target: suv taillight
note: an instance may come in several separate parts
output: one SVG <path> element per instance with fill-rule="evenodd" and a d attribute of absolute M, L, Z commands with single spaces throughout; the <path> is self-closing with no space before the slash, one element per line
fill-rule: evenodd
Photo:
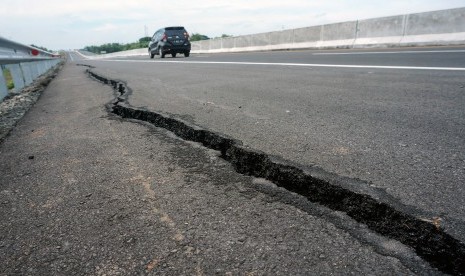
<path fill-rule="evenodd" d="M 164 33 L 161 40 L 165 42 L 167 41 L 167 37 L 166 33 Z"/>
<path fill-rule="evenodd" d="M 184 32 L 184 35 L 187 40 L 190 40 L 190 36 L 189 36 L 188 32 Z"/>

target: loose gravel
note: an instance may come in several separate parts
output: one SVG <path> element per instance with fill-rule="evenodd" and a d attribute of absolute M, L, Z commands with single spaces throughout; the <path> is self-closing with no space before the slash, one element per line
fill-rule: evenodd
<path fill-rule="evenodd" d="M 63 63 L 59 64 L 38 78 L 30 85 L 19 91 L 12 91 L 0 103 L 0 143 L 8 135 L 11 130 L 15 127 L 17 123 L 37 101 L 52 79 L 56 77 L 59 71 L 63 67 Z"/>

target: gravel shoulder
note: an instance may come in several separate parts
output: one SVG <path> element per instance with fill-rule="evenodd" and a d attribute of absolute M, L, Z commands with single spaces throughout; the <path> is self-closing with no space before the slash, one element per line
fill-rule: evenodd
<path fill-rule="evenodd" d="M 167 132 L 135 121 L 125 121 L 107 113 L 104 105 L 114 99 L 113 90 L 88 78 L 83 67 L 68 63 L 49 85 L 38 101 L 3 141 L 0 148 L 0 275 L 128 275 L 137 274 L 160 275 L 210 275 L 214 274 L 243 275 L 371 274 L 388 275 L 438 274 L 419 258 L 399 243 L 379 237 L 358 225 L 350 223 L 350 219 L 307 202 L 298 196 L 286 192 L 263 180 L 241 175 L 235 172 L 228 163 L 218 157 L 218 153 L 179 139 Z M 365 233 L 364 238 L 356 237 L 356 231 Z"/>
<path fill-rule="evenodd" d="M 59 64 L 48 72 L 37 79 L 30 85 L 20 91 L 16 91 L 12 92 L 0 102 L 0 142 L 4 139 L 17 123 L 26 113 L 39 98 L 42 93 L 48 85 L 57 75 L 57 74 L 63 66 L 63 64 Z"/>

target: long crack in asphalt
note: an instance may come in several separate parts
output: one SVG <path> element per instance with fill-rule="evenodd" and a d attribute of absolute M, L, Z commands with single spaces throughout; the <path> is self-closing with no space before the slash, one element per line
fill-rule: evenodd
<path fill-rule="evenodd" d="M 109 79 L 99 75 L 88 69 L 86 71 L 90 77 L 113 87 L 116 99 L 107 105 L 108 111 L 124 118 L 134 119 L 147 122 L 157 127 L 166 129 L 183 139 L 200 143 L 206 147 L 221 152 L 221 157 L 231 163 L 237 172 L 247 175 L 266 179 L 281 187 L 305 197 L 312 202 L 320 204 L 336 211 L 340 211 L 345 213 L 357 222 L 362 223 L 375 232 L 398 241 L 413 248 L 418 255 L 442 272 L 457 275 L 465 275 L 465 245 L 445 232 L 439 226 L 415 217 L 407 213 L 400 211 L 386 203 L 379 201 L 368 195 L 354 192 L 328 180 L 311 174 L 298 165 L 250 148 L 243 146 L 242 142 L 199 127 L 191 125 L 178 119 L 168 117 L 159 113 L 130 106 L 127 99 L 131 91 L 123 81 Z"/>

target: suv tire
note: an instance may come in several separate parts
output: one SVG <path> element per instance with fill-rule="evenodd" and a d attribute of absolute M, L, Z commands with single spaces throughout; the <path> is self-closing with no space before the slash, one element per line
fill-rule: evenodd
<path fill-rule="evenodd" d="M 185 52 L 184 55 L 185 57 L 189 57 L 190 56 L 190 52 Z"/>
<path fill-rule="evenodd" d="M 163 53 L 162 49 L 160 46 L 159 51 L 160 58 L 165 58 L 165 53 Z"/>

